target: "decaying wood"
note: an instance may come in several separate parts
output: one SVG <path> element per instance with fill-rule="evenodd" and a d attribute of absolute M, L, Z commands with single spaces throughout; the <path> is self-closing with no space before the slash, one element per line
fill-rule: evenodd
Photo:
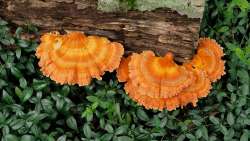
<path fill-rule="evenodd" d="M 94 34 L 104 36 L 116 41 L 123 43 L 127 52 L 140 52 L 143 50 L 151 49 L 160 55 L 164 55 L 168 51 L 172 51 L 175 55 L 177 61 L 182 62 L 191 58 L 195 48 L 199 33 L 200 22 L 201 18 L 188 18 L 187 16 L 178 14 L 177 12 L 170 9 L 159 9 L 152 11 L 147 11 L 143 12 L 137 11 L 132 11 L 116 13 L 105 13 L 97 10 L 96 4 L 96 0 L 0 0 L 0 16 L 5 19 L 10 21 L 16 24 L 21 25 L 28 23 L 32 23 L 40 27 L 42 32 L 57 30 L 77 30 L 85 32 L 87 34 Z"/>

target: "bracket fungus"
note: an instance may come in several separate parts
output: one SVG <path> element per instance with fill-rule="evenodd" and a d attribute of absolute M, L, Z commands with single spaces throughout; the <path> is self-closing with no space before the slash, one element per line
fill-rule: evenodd
<path fill-rule="evenodd" d="M 168 98 L 174 96 L 180 92 L 183 88 L 185 88 L 191 84 L 193 80 L 193 75 L 182 66 L 177 65 L 173 60 L 173 54 L 169 52 L 163 57 L 156 57 L 154 53 L 151 51 L 144 51 L 143 53 L 139 54 L 134 53 L 131 57 L 131 60 L 129 64 L 129 78 L 134 81 L 132 81 L 133 86 L 137 88 L 140 93 L 144 94 L 153 98 Z"/>
<path fill-rule="evenodd" d="M 128 95 L 135 101 L 142 105 L 148 109 L 156 109 L 161 110 L 166 109 L 170 111 L 175 109 L 179 107 L 183 108 L 185 106 L 190 103 L 195 106 L 199 99 L 207 96 L 211 88 L 211 83 L 220 78 L 224 73 L 224 62 L 221 58 L 223 55 L 223 51 L 219 45 L 213 40 L 207 38 L 199 39 L 199 45 L 197 54 L 194 57 L 194 59 L 182 65 L 178 65 L 174 62 L 173 58 L 173 54 L 169 52 L 163 57 L 156 57 L 152 51 L 145 51 L 140 54 L 133 53 L 132 55 L 127 58 L 123 58 L 121 63 L 117 71 L 117 77 L 120 82 L 125 82 L 125 90 Z M 215 67 L 220 67 L 217 71 Z"/>
<path fill-rule="evenodd" d="M 128 75 L 128 63 L 130 62 L 131 58 L 131 56 L 126 57 L 128 58 L 123 57 L 121 60 L 119 67 L 117 70 L 117 77 L 119 82 L 125 82 L 127 81 L 129 76 Z"/>
<path fill-rule="evenodd" d="M 194 57 L 191 62 L 192 63 L 194 67 L 205 70 L 206 71 L 209 78 L 212 82 L 214 82 L 219 79 L 225 74 L 225 61 L 224 61 L 221 59 L 224 55 L 223 50 L 218 43 L 214 40 L 207 38 L 201 38 L 198 43 L 198 48 L 197 53 Z"/>
<path fill-rule="evenodd" d="M 71 32 L 65 35 L 61 35 L 58 33 L 47 33 L 41 37 L 41 43 L 38 47 L 36 51 L 36 56 L 40 59 L 39 64 L 41 70 L 44 75 L 61 84 L 77 84 L 81 86 L 88 85 L 91 81 L 92 78 L 101 79 L 101 77 L 105 71 L 113 72 L 119 66 L 124 50 L 123 46 L 119 43 L 115 42 L 110 42 L 107 38 L 103 37 L 93 36 L 86 36 L 80 32 Z"/>

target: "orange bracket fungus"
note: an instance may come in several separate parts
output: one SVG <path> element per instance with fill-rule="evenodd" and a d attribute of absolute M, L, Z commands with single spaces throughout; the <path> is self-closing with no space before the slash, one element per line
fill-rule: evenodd
<path fill-rule="evenodd" d="M 117 77 L 119 82 L 125 82 L 127 81 L 129 76 L 128 75 L 128 64 L 131 59 L 131 56 L 130 56 L 126 58 L 124 57 L 122 58 L 118 69 L 117 70 Z"/>
<path fill-rule="evenodd" d="M 36 55 L 39 59 L 39 65 L 43 74 L 48 77 L 60 84 L 77 84 L 81 86 L 88 85 L 91 81 L 92 78 L 101 79 L 101 77 L 105 71 L 113 72 L 119 66 L 124 50 L 123 46 L 119 43 L 115 42 L 110 42 L 107 38 L 103 37 L 93 36 L 86 36 L 80 32 L 71 32 L 65 35 L 61 35 L 58 33 L 47 33 L 41 37 L 41 43 L 38 47 L 36 51 Z"/>
<path fill-rule="evenodd" d="M 131 60 L 129 64 L 129 78 L 134 81 L 132 81 L 132 85 L 142 94 L 149 96 L 153 98 L 168 98 L 174 96 L 180 92 L 183 88 L 185 88 L 191 84 L 193 80 L 193 75 L 183 67 L 178 65 L 173 61 L 173 57 L 172 53 L 168 53 L 163 57 L 156 57 L 152 51 L 145 51 L 141 54 L 137 54 L 135 53 L 131 56 Z"/>
<path fill-rule="evenodd" d="M 194 67 L 205 70 L 206 71 L 209 78 L 212 82 L 214 82 L 219 79 L 220 79 L 221 76 L 225 74 L 224 69 L 225 71 L 225 62 L 220 58 L 222 58 L 224 54 L 222 49 L 218 43 L 215 42 L 217 41 L 207 38 L 201 38 L 198 43 L 198 49 L 197 54 L 196 54 L 191 62 L 192 63 Z"/>
<path fill-rule="evenodd" d="M 223 51 L 219 45 L 213 40 L 207 38 L 199 39 L 199 45 L 197 53 L 191 61 L 182 65 L 178 65 L 174 62 L 173 58 L 173 54 L 169 52 L 163 57 L 156 57 L 152 51 L 145 51 L 140 54 L 133 53 L 132 55 L 127 58 L 123 58 L 121 63 L 117 71 L 117 77 L 120 82 L 125 82 L 125 90 L 128 95 L 135 101 L 142 105 L 148 109 L 156 109 L 161 110 L 166 109 L 170 111 L 175 109 L 179 107 L 183 107 L 190 103 L 195 106 L 199 99 L 207 96 L 211 88 L 211 83 L 220 78 L 224 73 L 224 62 L 221 58 L 223 55 Z"/>

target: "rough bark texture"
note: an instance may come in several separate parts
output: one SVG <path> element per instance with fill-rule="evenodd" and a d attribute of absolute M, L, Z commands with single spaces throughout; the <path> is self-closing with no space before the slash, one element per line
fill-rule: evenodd
<path fill-rule="evenodd" d="M 201 18 L 188 18 L 187 16 L 178 14 L 177 12 L 170 9 L 159 9 L 152 11 L 138 12 L 140 11 L 131 11 L 120 13 L 105 13 L 97 10 L 96 3 L 98 2 L 94 0 L 0 0 L 0 16 L 16 24 L 21 25 L 28 23 L 32 23 L 40 27 L 42 32 L 57 30 L 77 30 L 85 32 L 87 34 L 94 34 L 104 36 L 116 41 L 123 43 L 127 52 L 140 52 L 143 50 L 151 49 L 160 55 L 164 55 L 168 51 L 172 51 L 175 55 L 177 61 L 182 62 L 192 57 L 195 48 L 199 33 L 200 22 Z"/>

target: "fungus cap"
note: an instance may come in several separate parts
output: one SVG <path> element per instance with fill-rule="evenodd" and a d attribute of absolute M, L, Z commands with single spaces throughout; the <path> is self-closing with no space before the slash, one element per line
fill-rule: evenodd
<path fill-rule="evenodd" d="M 101 78 L 105 71 L 109 71 L 111 72 L 117 68 L 118 68 L 121 58 L 124 52 L 123 46 L 119 43 L 115 42 L 110 42 L 107 38 L 103 37 L 93 36 L 86 36 L 80 32 L 72 32 L 65 35 L 60 35 L 52 33 L 43 35 L 41 39 L 41 43 L 38 48 L 36 54 L 39 59 L 40 59 L 39 64 L 41 68 L 42 73 L 58 83 L 63 84 L 78 84 L 81 86 L 90 84 L 92 78 L 102 79 Z M 41 63 L 44 59 L 46 63 Z"/>
<path fill-rule="evenodd" d="M 172 53 L 168 53 L 163 57 L 156 57 L 152 51 L 144 51 L 143 53 L 139 54 L 134 53 L 131 57 L 131 60 L 129 64 L 129 79 L 133 80 L 132 84 L 140 93 L 148 96 L 152 98 L 167 98 L 172 97 L 178 94 L 183 89 L 187 87 L 193 82 L 193 78 L 192 73 L 186 70 L 186 68 L 182 66 L 177 65 L 173 60 L 173 55 Z"/>
<path fill-rule="evenodd" d="M 225 63 L 222 59 L 223 53 L 224 55 L 222 48 L 213 40 L 207 38 L 203 38 L 199 40 L 198 50 L 197 53 L 192 60 L 192 62 L 193 66 L 200 69 L 204 69 L 207 73 L 208 76 L 212 82 L 214 82 L 219 79 L 225 74 Z"/>
<path fill-rule="evenodd" d="M 128 73 L 129 75 L 128 70 L 128 65 L 131 59 L 131 56 L 130 56 L 126 58 L 124 57 L 122 58 L 118 69 L 117 70 L 117 77 L 119 82 L 124 82 L 128 81 L 129 78 Z"/>

